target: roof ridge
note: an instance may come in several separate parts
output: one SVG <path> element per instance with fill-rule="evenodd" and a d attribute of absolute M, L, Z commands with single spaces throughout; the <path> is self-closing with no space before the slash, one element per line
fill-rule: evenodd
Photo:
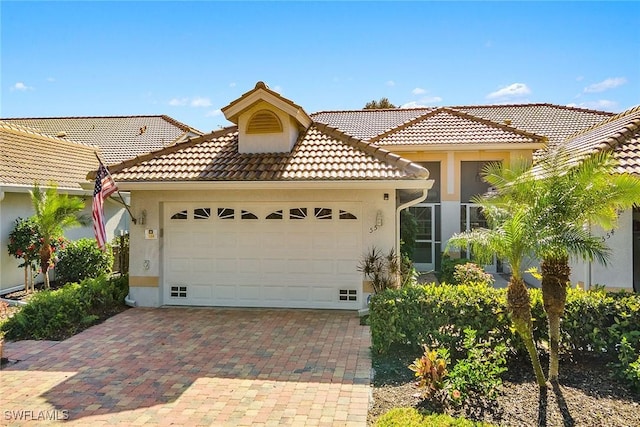
<path fill-rule="evenodd" d="M 455 109 L 460 108 L 460 109 L 469 108 L 484 108 L 507 107 L 523 107 L 542 106 L 551 107 L 559 109 L 585 112 L 597 114 L 602 115 L 615 115 L 616 113 L 609 112 L 605 111 L 572 106 L 549 103 L 527 103 L 519 104 L 516 103 L 512 104 L 488 104 L 466 105 L 449 106 L 449 108 Z"/>
<path fill-rule="evenodd" d="M 0 120 L 8 121 L 11 120 L 31 120 L 64 119 L 91 119 L 130 118 L 163 118 L 164 114 L 158 114 L 154 115 L 120 115 L 108 116 L 110 115 L 102 116 L 57 116 L 25 117 L 21 117 L 1 118 Z"/>
<path fill-rule="evenodd" d="M 376 142 L 385 137 L 402 130 L 427 118 L 433 116 L 439 112 L 444 110 L 445 107 L 438 107 L 414 118 L 406 121 L 402 123 L 394 128 L 388 129 L 381 133 L 373 137 L 368 140 L 370 142 Z"/>
<path fill-rule="evenodd" d="M 334 127 L 314 121 L 313 126 L 333 137 L 350 145 L 355 148 L 359 149 L 379 160 L 387 163 L 405 172 L 418 178 L 422 178 L 426 179 L 430 176 L 428 170 L 417 164 L 385 149 L 369 143 L 345 133 Z"/>
<path fill-rule="evenodd" d="M 337 113 L 360 112 L 374 112 L 405 111 L 431 110 L 441 107 L 423 107 L 403 108 L 399 107 L 397 108 L 373 109 L 365 109 L 367 108 L 349 110 L 345 109 L 341 110 L 323 110 L 315 112 L 310 114 L 310 116 L 318 115 L 324 113 Z"/>
<path fill-rule="evenodd" d="M 640 131 L 640 114 L 635 119 L 631 119 L 631 121 L 623 126 L 618 132 L 606 138 L 598 144 L 598 149 L 613 149 L 622 144 L 628 139 Z M 640 113 L 640 105 L 639 105 L 625 112 L 615 116 L 601 124 L 603 126 L 632 113 Z M 591 130 L 597 129 L 595 127 Z"/>
<path fill-rule="evenodd" d="M 173 153 L 183 148 L 201 143 L 211 139 L 217 138 L 237 130 L 237 126 L 230 126 L 222 129 L 198 136 L 189 138 L 185 141 L 176 143 L 155 151 L 150 152 L 124 161 L 113 165 L 109 165 L 110 172 L 113 174 L 121 171 L 142 162 L 153 159 L 155 157 Z M 95 171 L 91 171 L 86 177 L 90 180 L 95 179 Z"/>
<path fill-rule="evenodd" d="M 547 136 L 540 135 L 517 128 L 513 126 L 476 116 L 472 114 L 462 111 L 457 110 L 452 108 L 444 107 L 443 109 L 455 115 L 474 121 L 484 124 L 488 126 L 496 128 L 530 138 L 531 138 L 540 142 L 547 142 Z"/>
<path fill-rule="evenodd" d="M 614 115 L 600 122 L 594 124 L 571 135 L 566 138 L 565 142 L 587 133 L 593 130 L 629 115 L 636 112 L 640 112 L 640 105 L 637 105 L 623 112 Z"/>
<path fill-rule="evenodd" d="M 186 132 L 193 131 L 198 134 L 203 135 L 204 133 L 196 128 L 194 128 L 190 126 L 167 115 L 164 114 L 159 117 L 163 118 L 166 121 L 172 124 Z"/>
<path fill-rule="evenodd" d="M 79 141 L 64 138 L 41 132 L 37 129 L 27 126 L 15 123 L 8 122 L 3 119 L 0 119 L 0 128 L 2 128 L 10 130 L 34 135 L 43 138 L 59 142 L 62 142 L 74 145 L 79 145 L 85 147 L 94 149 L 99 150 L 98 146 Z"/>

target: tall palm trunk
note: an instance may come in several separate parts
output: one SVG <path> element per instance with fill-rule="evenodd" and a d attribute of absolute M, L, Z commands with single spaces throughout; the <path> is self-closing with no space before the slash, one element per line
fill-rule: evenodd
<path fill-rule="evenodd" d="M 542 278 L 541 283 L 544 308 L 547 314 L 548 323 L 550 348 L 549 371 L 549 381 L 557 381 L 559 373 L 560 322 L 563 315 L 566 302 L 567 292 L 567 283 L 569 282 L 570 268 L 568 264 L 568 258 L 565 256 L 554 258 L 544 258 L 541 264 L 541 272 Z"/>
<path fill-rule="evenodd" d="M 50 282 L 48 274 L 51 258 L 52 253 L 52 249 L 49 243 L 44 242 L 41 248 L 39 253 L 40 257 L 40 264 L 42 272 L 44 278 L 45 288 L 50 290 Z"/>
<path fill-rule="evenodd" d="M 522 338 L 524 342 L 530 357 L 538 385 L 542 388 L 546 388 L 546 380 L 541 366 L 533 336 L 533 329 L 529 294 L 523 279 L 512 276 L 507 289 L 507 301 L 513 324 Z"/>

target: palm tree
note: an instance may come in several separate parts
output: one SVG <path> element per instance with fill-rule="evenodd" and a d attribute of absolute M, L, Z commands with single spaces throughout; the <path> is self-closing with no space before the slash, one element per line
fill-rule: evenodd
<path fill-rule="evenodd" d="M 569 260 L 571 256 L 591 261 L 596 260 L 606 265 L 610 249 L 598 238 L 590 234 L 587 224 L 592 223 L 607 229 L 615 228 L 617 221 L 618 212 L 627 209 L 640 200 L 640 180 L 630 175 L 616 173 L 617 162 L 610 153 L 602 152 L 586 158 L 573 167 L 568 167 L 569 154 L 562 149 L 547 152 L 533 169 L 525 162 L 521 162 L 511 169 L 503 168 L 500 164 L 492 165 L 485 170 L 485 180 L 496 188 L 497 195 L 492 201 L 500 206 L 525 205 L 529 207 L 531 228 L 537 243 L 533 252 L 541 261 L 541 282 L 544 308 L 547 314 L 550 346 L 549 379 L 557 382 L 559 369 L 560 322 L 564 312 L 570 273 Z"/>
<path fill-rule="evenodd" d="M 61 236 L 66 228 L 90 224 L 89 217 L 80 213 L 84 207 L 84 203 L 81 198 L 57 193 L 57 183 L 51 182 L 46 189 L 41 189 L 37 182 L 34 187 L 30 192 L 32 204 L 35 212 L 33 218 L 40 234 L 42 240 L 39 253 L 41 267 L 45 282 L 45 288 L 50 289 L 50 283 L 48 272 L 51 264 L 52 252 L 52 248 L 51 244 L 53 240 Z"/>
<path fill-rule="evenodd" d="M 495 255 L 509 262 L 511 269 L 511 275 L 507 289 L 507 304 L 515 328 L 522 338 L 524 342 L 530 357 L 538 385 L 542 388 L 546 388 L 546 380 L 541 366 L 533 336 L 533 329 L 529 294 L 523 278 L 522 264 L 525 257 L 533 253 L 534 242 L 531 236 L 528 220 L 530 216 L 526 205 L 514 205 L 508 210 L 495 204 L 485 203 L 487 197 L 475 197 L 474 202 L 480 204 L 491 228 L 479 228 L 456 234 L 450 238 L 447 247 L 465 248 L 469 246 L 474 257 L 481 263 L 485 263 Z"/>

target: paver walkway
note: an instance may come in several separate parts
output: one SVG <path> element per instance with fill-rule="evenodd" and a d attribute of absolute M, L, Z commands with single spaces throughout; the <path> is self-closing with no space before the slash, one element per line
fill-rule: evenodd
<path fill-rule="evenodd" d="M 0 425 L 36 425 L 32 419 L 68 419 L 67 423 L 97 426 L 101 425 L 266 426 L 292 425 L 309 426 L 365 426 L 370 396 L 370 336 L 368 327 L 359 325 L 359 318 L 352 312 L 307 310 L 168 308 L 152 309 L 137 308 L 128 310 L 65 341 L 36 343 L 29 351 L 29 342 L 6 343 L 4 357 L 25 359 L 5 366 L 0 375 Z"/>

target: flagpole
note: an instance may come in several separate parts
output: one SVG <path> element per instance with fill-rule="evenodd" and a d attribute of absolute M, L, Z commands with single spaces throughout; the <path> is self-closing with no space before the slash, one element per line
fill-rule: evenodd
<path fill-rule="evenodd" d="M 128 212 L 134 225 L 137 224 L 137 220 L 133 214 L 132 213 L 129 206 L 126 203 L 123 197 L 120 192 L 120 191 L 116 184 L 116 190 L 125 208 Z M 115 184 L 115 181 L 111 175 L 108 168 L 104 165 L 97 153 L 98 152 L 94 152 L 95 155 L 101 166 L 103 166 L 107 172 L 109 176 L 113 181 Z"/>

